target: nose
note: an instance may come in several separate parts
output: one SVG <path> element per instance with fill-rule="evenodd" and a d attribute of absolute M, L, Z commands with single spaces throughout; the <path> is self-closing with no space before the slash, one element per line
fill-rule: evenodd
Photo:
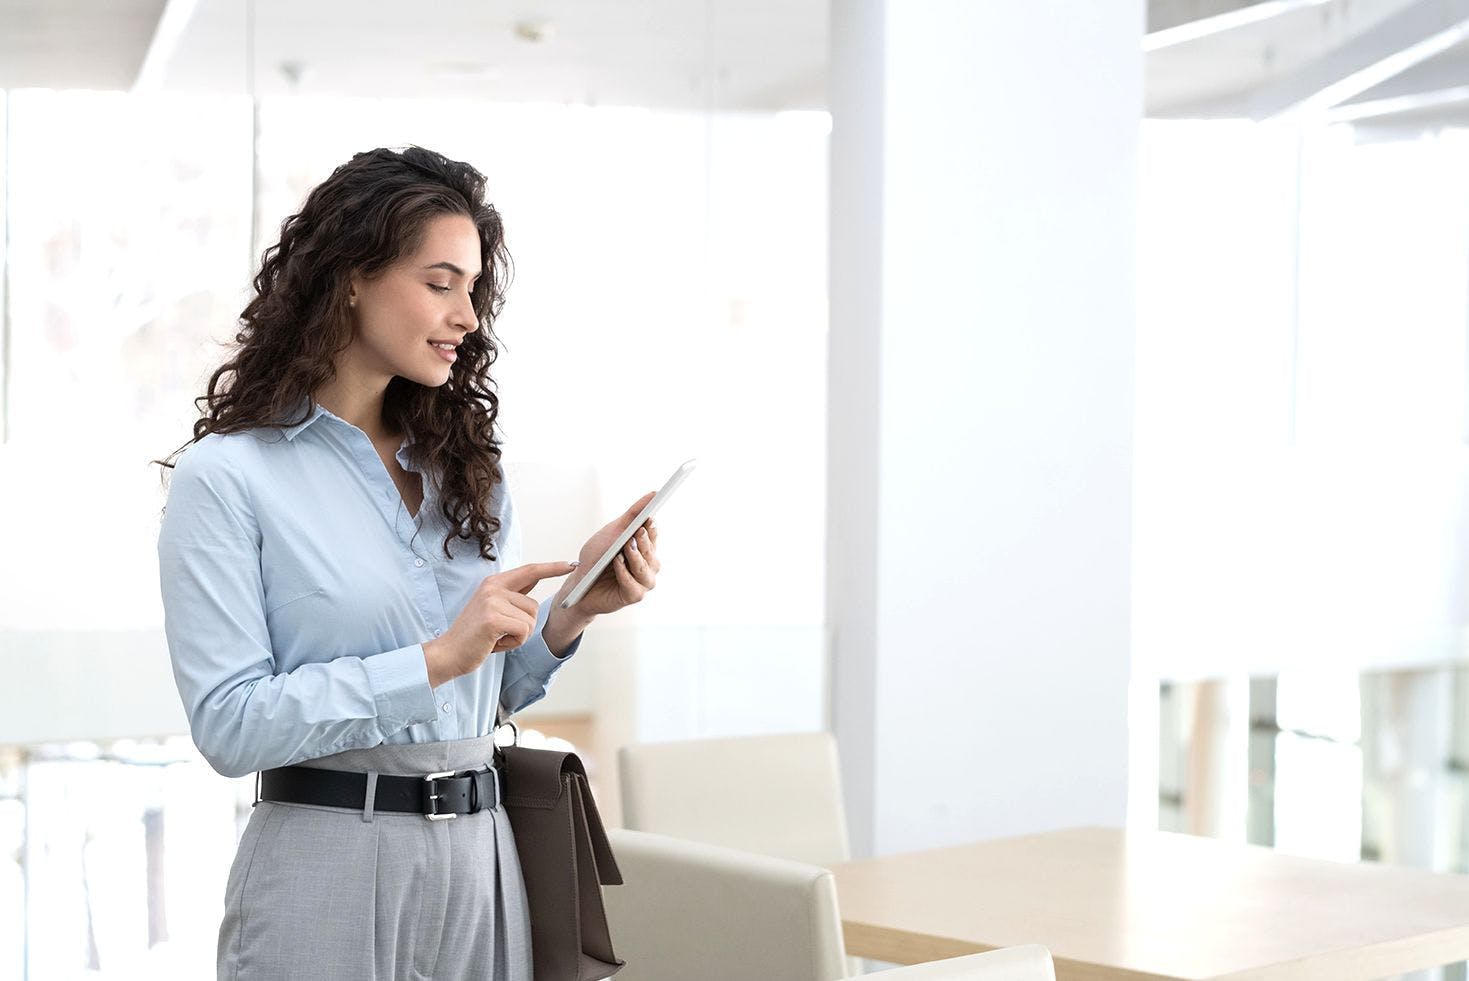
<path fill-rule="evenodd" d="M 455 308 L 453 318 L 456 327 L 466 334 L 474 333 L 479 328 L 479 321 L 471 297 L 467 294 L 461 294 L 461 301 Z"/>

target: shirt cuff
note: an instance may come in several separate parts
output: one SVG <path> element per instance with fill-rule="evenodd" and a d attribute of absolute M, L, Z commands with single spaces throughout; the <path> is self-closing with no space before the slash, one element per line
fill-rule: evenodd
<path fill-rule="evenodd" d="M 556 602 L 555 596 L 541 602 L 538 612 L 537 624 L 532 634 L 516 652 L 515 657 L 527 674 L 542 680 L 549 679 L 554 672 L 575 654 L 584 636 L 584 632 L 578 634 L 572 643 L 559 657 L 551 652 L 544 639 L 544 629 Z"/>
<path fill-rule="evenodd" d="M 400 649 L 367 657 L 363 661 L 376 706 L 380 726 L 385 733 L 392 734 L 412 724 L 429 722 L 437 719 L 437 705 L 429 683 L 425 653 L 421 642 Z"/>

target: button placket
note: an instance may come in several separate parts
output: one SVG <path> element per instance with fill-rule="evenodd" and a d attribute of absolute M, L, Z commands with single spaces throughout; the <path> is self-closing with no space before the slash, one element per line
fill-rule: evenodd
<path fill-rule="evenodd" d="M 426 624 L 445 623 L 449 621 L 439 580 L 439 570 L 429 558 L 415 551 L 411 539 L 403 538 L 404 544 L 413 554 L 413 568 L 428 573 L 409 576 L 419 599 L 419 607 Z M 425 479 L 425 494 L 419 515 L 420 540 L 427 544 L 436 532 L 434 523 L 423 521 L 434 501 L 434 490 L 431 481 Z M 442 637 L 445 627 L 432 627 L 432 636 Z M 450 705 L 444 712 L 453 711 Z"/>
<path fill-rule="evenodd" d="M 376 496 L 380 503 L 380 514 L 402 541 L 403 533 L 397 522 L 396 508 L 400 508 L 406 516 L 407 509 L 389 473 L 367 435 L 357 427 L 339 420 L 349 431 L 346 435 L 349 448 L 370 488 L 377 487 Z"/>

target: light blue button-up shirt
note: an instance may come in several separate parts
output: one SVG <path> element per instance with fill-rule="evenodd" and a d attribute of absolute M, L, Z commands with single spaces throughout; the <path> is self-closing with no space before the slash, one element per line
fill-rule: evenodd
<path fill-rule="evenodd" d="M 553 600 L 541 602 L 534 632 L 522 647 L 491 654 L 479 669 L 431 688 L 422 644 L 447 630 L 484 577 L 522 564 L 520 531 L 507 483 L 496 485 L 495 511 L 501 522 L 493 562 L 479 556 L 477 539 L 451 541 L 452 562 L 442 551 L 449 525 L 439 512 L 439 489 L 432 474 L 424 474 L 424 500 L 415 520 L 365 432 L 314 403 L 308 420 L 291 428 L 207 435 L 181 455 L 173 471 L 158 543 L 165 631 L 175 677 L 197 748 L 218 773 L 233 777 L 355 748 L 478 737 L 492 731 L 497 702 L 507 717 L 543 697 L 555 672 L 580 647 L 580 635 L 558 659 L 541 637 Z M 412 472 L 409 438 L 396 453 L 399 463 Z"/>

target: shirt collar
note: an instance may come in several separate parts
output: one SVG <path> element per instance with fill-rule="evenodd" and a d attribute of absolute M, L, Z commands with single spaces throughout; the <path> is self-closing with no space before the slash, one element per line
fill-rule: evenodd
<path fill-rule="evenodd" d="M 302 423 L 282 428 L 283 434 L 288 441 L 293 441 L 298 434 L 324 416 L 338 418 L 319 404 L 308 398 L 297 404 L 297 409 L 287 417 L 292 419 L 301 412 L 306 405 L 310 405 L 310 413 Z M 417 442 L 411 434 L 406 436 L 402 445 L 395 454 L 397 460 L 407 471 L 420 472 L 411 462 L 410 450 Z"/>
<path fill-rule="evenodd" d="M 421 471 L 412 461 L 412 448 L 416 442 L 411 435 L 406 435 L 403 444 L 397 451 L 395 455 L 400 465 L 407 471 L 416 473 Z"/>
<path fill-rule="evenodd" d="M 283 433 L 286 439 L 292 441 L 303 430 L 311 425 L 324 414 L 328 414 L 324 408 L 310 399 L 305 399 L 302 403 L 298 403 L 296 410 L 288 414 L 288 418 L 293 418 L 300 414 L 304 406 L 310 405 L 310 413 L 304 421 L 298 424 L 283 428 Z"/>

